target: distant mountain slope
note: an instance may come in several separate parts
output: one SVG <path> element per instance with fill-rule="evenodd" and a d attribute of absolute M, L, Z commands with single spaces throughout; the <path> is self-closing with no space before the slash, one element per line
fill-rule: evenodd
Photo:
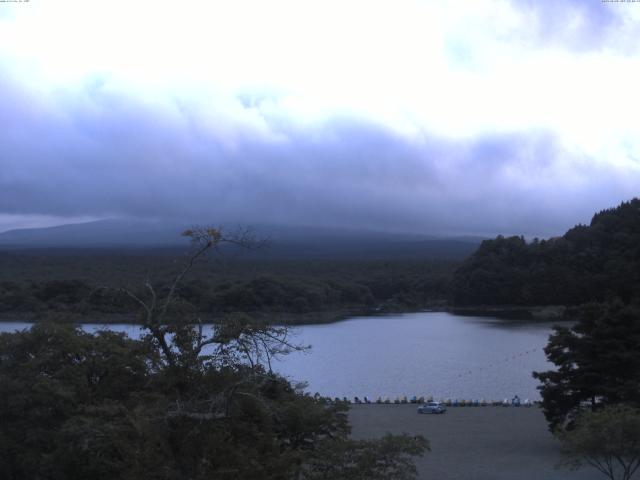
<path fill-rule="evenodd" d="M 406 258 L 436 258 L 461 259 L 473 252 L 482 239 L 474 237 L 462 237 L 446 238 L 431 236 L 317 227 L 284 226 L 260 224 L 253 227 L 256 236 L 268 239 L 269 246 L 256 254 L 263 258 Z M 9 249 L 54 248 L 131 248 L 187 247 L 187 241 L 180 235 L 190 224 L 154 222 L 139 222 L 116 220 L 103 220 L 93 222 L 44 228 L 13 230 L 0 234 L 0 248 Z M 234 226 L 224 226 L 233 231 Z"/>
<path fill-rule="evenodd" d="M 81 247 L 145 246 L 177 246 L 187 244 L 180 234 L 184 229 L 178 225 L 169 225 L 158 222 L 138 222 L 118 220 L 101 220 L 86 223 L 63 225 L 54 227 L 21 229 L 11 230 L 0 234 L 0 246 L 6 246 L 27 248 L 66 247 L 72 248 Z"/>
<path fill-rule="evenodd" d="M 595 214 L 589 226 L 579 225 L 569 230 L 561 237 L 527 243 L 523 237 L 498 237 L 493 240 L 485 240 L 478 249 L 455 273 L 452 288 L 454 303 L 458 305 L 510 305 L 578 304 L 590 301 L 602 301 L 609 297 L 620 297 L 626 301 L 640 298 L 640 199 L 635 198 L 618 206 Z"/>

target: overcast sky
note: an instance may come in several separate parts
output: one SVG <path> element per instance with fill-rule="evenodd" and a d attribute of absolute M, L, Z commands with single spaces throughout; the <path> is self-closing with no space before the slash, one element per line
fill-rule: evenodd
<path fill-rule="evenodd" d="M 588 222 L 593 212 L 640 195 L 640 3 L 607 3 L 600 0 L 338 1 L 95 1 L 32 0 L 25 3 L 0 3 L 0 231 L 22 226 L 40 226 L 113 217 L 331 225 L 429 233 L 557 235 L 579 222 Z"/>

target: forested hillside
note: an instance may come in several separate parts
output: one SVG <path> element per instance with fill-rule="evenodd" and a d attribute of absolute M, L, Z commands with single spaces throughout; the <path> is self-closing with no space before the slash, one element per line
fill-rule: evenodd
<path fill-rule="evenodd" d="M 330 321 L 358 314 L 407 311 L 442 305 L 447 301 L 452 272 L 480 243 L 477 237 L 434 237 L 425 235 L 314 227 L 259 225 L 252 228 L 228 227 L 228 233 L 244 232 L 259 240 L 260 248 L 244 249 L 234 245 L 224 245 L 214 260 L 196 265 L 189 280 L 181 284 L 179 308 L 182 315 L 191 314 L 210 319 L 234 312 L 243 312 L 269 321 L 302 323 Z M 92 319 L 98 321 L 133 321 L 139 306 L 135 300 L 119 291 L 123 286 L 140 295 L 147 291 L 146 282 L 158 286 L 175 277 L 178 267 L 189 250 L 188 243 L 179 233 L 186 226 L 169 223 L 106 220 L 47 228 L 15 230 L 0 234 L 0 319 Z"/>
<path fill-rule="evenodd" d="M 522 237 L 507 237 L 499 236 L 493 240 L 487 240 L 456 270 L 451 286 L 452 299 L 456 305 L 548 305 L 555 304 L 574 305 L 592 301 L 603 301 L 617 296 L 626 302 L 640 297 L 640 199 L 635 198 L 614 208 L 604 210 L 594 215 L 589 226 L 578 225 L 568 231 L 561 237 L 528 242 Z"/>

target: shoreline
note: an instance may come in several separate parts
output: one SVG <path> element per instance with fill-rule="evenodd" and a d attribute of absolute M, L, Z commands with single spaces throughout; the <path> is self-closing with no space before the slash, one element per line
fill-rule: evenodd
<path fill-rule="evenodd" d="M 563 320 L 568 320 L 567 315 L 571 308 L 563 305 L 530 305 L 526 306 L 510 305 L 478 305 L 476 306 L 451 306 L 446 309 L 449 313 L 462 316 L 489 316 L 499 318 L 518 320 L 538 320 L 542 321 Z"/>
<path fill-rule="evenodd" d="M 198 317 L 204 324 L 213 323 L 229 315 L 247 315 L 259 321 L 292 326 L 335 323 L 357 316 L 374 316 L 383 314 L 375 312 L 356 310 L 338 310 L 340 311 L 312 312 L 301 314 L 286 312 L 233 312 L 217 315 L 189 315 L 197 324 Z M 42 313 L 28 312 L 5 313 L 0 314 L 0 322 L 16 322 L 35 323 L 49 321 L 57 323 L 86 323 L 109 324 L 123 324 L 142 325 L 138 313 L 121 313 L 115 314 L 93 313 L 82 314 L 67 312 L 46 312 Z M 400 313 L 416 313 L 413 309 L 411 312 L 397 312 Z"/>
<path fill-rule="evenodd" d="M 355 317 L 372 317 L 425 312 L 444 312 L 459 316 L 490 317 L 507 320 L 522 321 L 563 321 L 570 320 L 567 315 L 569 307 L 559 305 L 545 306 L 493 306 L 489 305 L 471 306 L 448 306 L 440 304 L 418 308 L 413 308 L 389 310 L 355 308 L 301 313 L 287 312 L 232 312 L 216 315 L 206 314 L 196 315 L 190 314 L 194 319 L 198 318 L 204 323 L 212 323 L 228 315 L 247 315 L 260 321 L 290 326 L 317 325 L 336 323 Z M 54 312 L 3 312 L 0 316 L 0 322 L 15 322 L 36 323 L 44 321 L 63 323 L 129 324 L 141 324 L 138 313 L 102 313 L 98 312 L 83 314 L 72 312 Z M 86 320 L 91 317 L 91 321 Z"/>

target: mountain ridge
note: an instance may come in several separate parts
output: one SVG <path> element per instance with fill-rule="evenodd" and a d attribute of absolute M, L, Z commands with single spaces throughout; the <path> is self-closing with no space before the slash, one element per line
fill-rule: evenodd
<path fill-rule="evenodd" d="M 483 238 L 470 236 L 441 236 L 326 227 L 255 224 L 251 229 L 256 237 L 268 239 L 269 247 L 260 255 L 274 258 L 289 257 L 301 258 L 308 257 L 316 258 L 353 256 L 360 257 L 429 257 L 462 258 L 471 253 Z M 188 240 L 181 236 L 182 232 L 194 224 L 174 222 L 142 221 L 107 219 L 95 221 L 41 228 L 15 229 L 0 234 L 0 249 L 95 248 L 119 249 L 126 248 L 142 249 L 149 248 L 188 248 Z M 221 228 L 231 232 L 240 227 L 222 223 Z"/>

